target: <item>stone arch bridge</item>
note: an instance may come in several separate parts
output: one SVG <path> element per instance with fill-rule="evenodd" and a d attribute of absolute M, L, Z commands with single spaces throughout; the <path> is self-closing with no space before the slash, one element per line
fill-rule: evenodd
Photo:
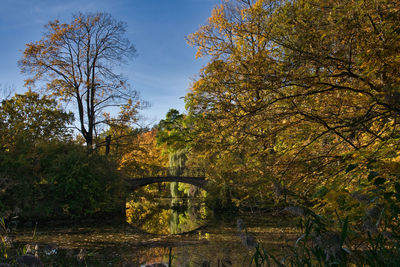
<path fill-rule="evenodd" d="M 135 190 L 139 188 L 153 183 L 168 182 L 179 182 L 194 185 L 203 189 L 206 189 L 207 182 L 205 179 L 205 173 L 204 169 L 198 168 L 184 168 L 180 169 L 174 168 L 162 168 L 153 174 L 127 179 L 126 180 L 131 189 L 131 190 Z"/>

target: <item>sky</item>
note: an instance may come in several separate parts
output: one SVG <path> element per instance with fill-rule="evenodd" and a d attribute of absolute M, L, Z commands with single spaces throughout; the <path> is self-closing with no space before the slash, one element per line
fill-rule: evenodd
<path fill-rule="evenodd" d="M 175 108 L 184 113 L 184 103 L 183 98 L 188 91 L 193 80 L 206 63 L 206 59 L 195 59 L 196 48 L 189 46 L 186 42 L 185 37 L 194 32 L 202 25 L 206 24 L 208 18 L 211 14 L 213 7 L 219 4 L 222 0 L 63 0 L 0 0 L 0 36 L 2 36 L 0 44 L 0 88 L 12 90 L 12 94 L 25 92 L 24 81 L 28 76 L 21 74 L 17 62 L 21 57 L 26 44 L 40 40 L 45 30 L 43 26 L 49 22 L 57 19 L 63 22 L 70 22 L 73 13 L 80 12 L 108 12 L 116 19 L 127 23 L 126 37 L 135 45 L 138 55 L 126 65 L 122 66 L 121 71 L 128 79 L 133 88 L 139 92 L 142 99 L 149 102 L 151 106 L 140 113 L 146 118 L 144 124 L 151 125 L 164 118 L 170 108 Z"/>

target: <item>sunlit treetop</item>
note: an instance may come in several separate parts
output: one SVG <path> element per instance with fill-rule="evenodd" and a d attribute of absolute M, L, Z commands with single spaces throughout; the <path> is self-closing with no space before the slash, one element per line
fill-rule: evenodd
<path fill-rule="evenodd" d="M 45 96 L 41 97 L 35 92 L 29 91 L 24 94 L 17 94 L 11 98 L 2 101 L 0 108 L 0 116 L 1 146 L 9 148 L 15 145 L 17 140 L 32 143 L 37 143 L 49 140 L 57 140 L 68 139 L 71 135 L 70 127 L 73 120 L 73 114 L 66 112 L 58 106 L 56 101 Z"/>

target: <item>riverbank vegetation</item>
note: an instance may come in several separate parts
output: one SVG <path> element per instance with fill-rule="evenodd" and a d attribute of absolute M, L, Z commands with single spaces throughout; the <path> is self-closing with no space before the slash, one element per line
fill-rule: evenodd
<path fill-rule="evenodd" d="M 280 210 L 298 217 L 303 232 L 290 253 L 277 259 L 259 244 L 253 243 L 255 265 L 280 264 L 294 266 L 343 266 L 348 265 L 395 266 L 400 264 L 400 184 L 399 123 L 400 9 L 394 1 L 333 0 L 329 1 L 306 0 L 288 1 L 258 0 L 232 0 L 215 7 L 207 23 L 187 38 L 188 43 L 197 48 L 197 56 L 210 59 L 193 83 L 185 98 L 187 111 L 184 115 L 172 108 L 161 122 L 152 129 L 139 129 L 134 127 L 141 104 L 136 95 L 120 94 L 128 85 L 122 77 L 109 73 L 112 79 L 102 83 L 109 76 L 93 77 L 76 77 L 74 70 L 83 66 L 59 61 L 57 53 L 76 38 L 72 34 L 91 34 L 90 25 L 105 20 L 106 25 L 116 22 L 104 14 L 93 20 L 90 15 L 77 18 L 69 25 L 49 23 L 49 32 L 41 42 L 29 44 L 21 63 L 23 70 L 34 75 L 33 81 L 56 76 L 48 86 L 52 97 L 29 92 L 2 101 L 0 112 L 1 211 L 3 216 L 22 214 L 28 217 L 84 216 L 117 209 L 126 196 L 123 179 L 127 177 L 155 176 L 168 166 L 178 175 L 186 168 L 202 168 L 208 181 L 207 205 L 217 212 L 267 210 Z M 54 97 L 64 100 L 77 99 L 80 135 L 75 135 L 69 130 L 73 116 L 57 106 Z M 96 118 L 106 101 L 114 99 L 114 92 L 124 101 L 112 104 L 120 106 L 121 112 L 113 119 L 108 112 Z M 129 42 L 124 39 L 124 55 L 113 51 L 103 57 L 118 60 L 135 52 Z M 172 183 L 171 193 L 190 190 Z M 125 29 L 121 23 L 115 35 L 120 39 Z M 97 123 L 105 123 L 107 127 L 98 129 Z M 90 62 L 98 55 L 88 53 Z M 84 99 L 88 103 L 86 111 L 82 105 Z M 74 54 L 70 52 L 80 60 L 82 53 Z"/>

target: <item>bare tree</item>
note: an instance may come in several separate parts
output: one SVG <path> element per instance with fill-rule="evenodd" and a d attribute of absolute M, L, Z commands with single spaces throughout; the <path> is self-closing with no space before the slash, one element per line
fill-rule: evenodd
<path fill-rule="evenodd" d="M 11 97 L 11 95 L 13 91 L 12 86 L 8 86 L 0 84 L 0 101 L 5 100 Z"/>
<path fill-rule="evenodd" d="M 125 63 L 135 55 L 136 49 L 125 36 L 126 24 L 116 20 L 108 13 L 77 13 L 69 24 L 61 23 L 57 20 L 50 22 L 45 26 L 47 31 L 40 41 L 27 44 L 22 58 L 19 62 L 22 73 L 34 75 L 25 81 L 26 85 L 30 86 L 39 80 L 47 83 L 47 91 L 62 101 L 75 103 L 79 124 L 77 128 L 83 136 L 90 152 L 92 150 L 97 131 L 100 125 L 111 121 L 116 122 L 106 113 L 113 107 L 122 107 L 124 113 L 133 115 L 127 119 L 134 118 L 140 105 L 137 92 L 131 89 L 126 79 L 120 74 L 116 73 L 115 68 Z M 126 120 L 128 116 L 119 116 Z"/>

